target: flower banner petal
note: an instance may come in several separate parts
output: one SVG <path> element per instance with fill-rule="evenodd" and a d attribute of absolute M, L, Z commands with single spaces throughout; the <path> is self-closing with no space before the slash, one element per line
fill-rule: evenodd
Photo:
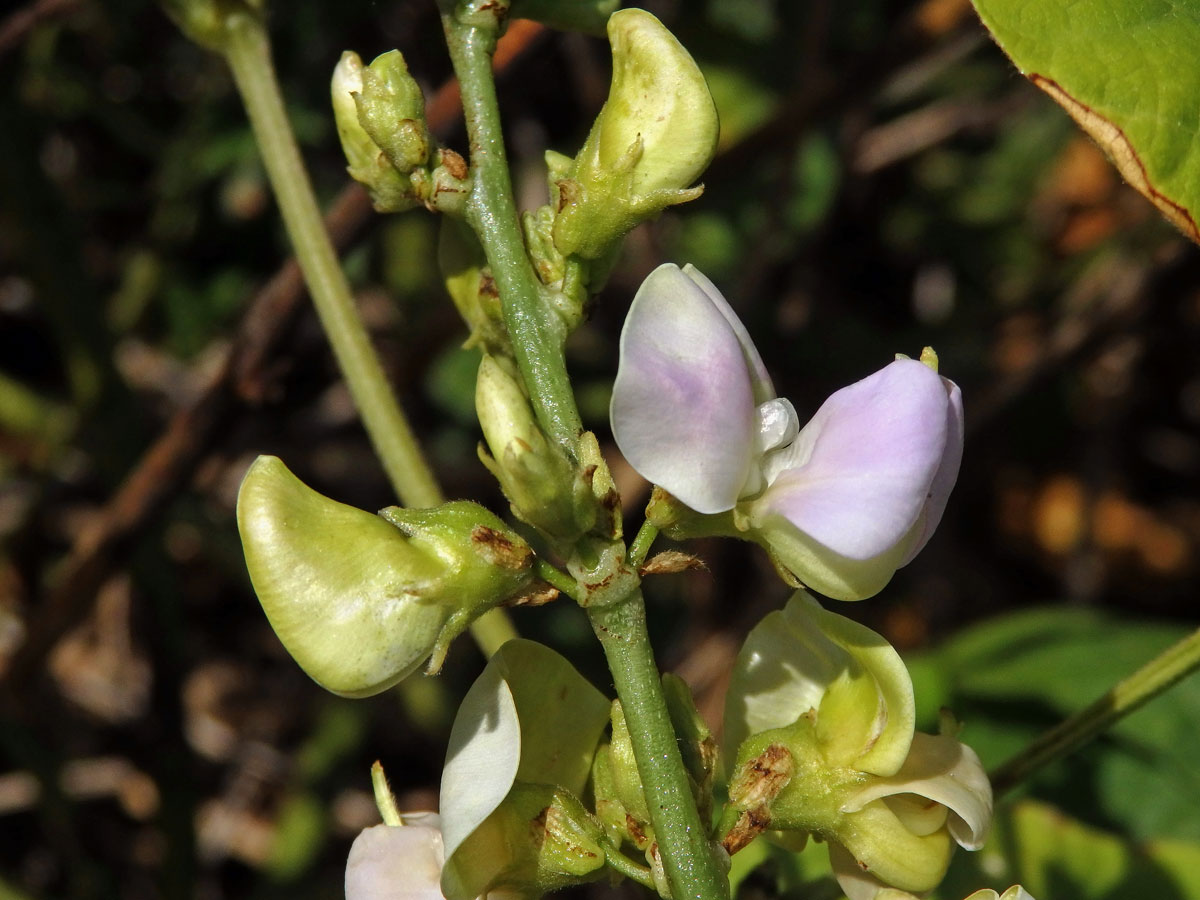
<path fill-rule="evenodd" d="M 689 263 L 682 268 L 683 273 L 700 287 L 726 319 L 733 331 L 741 347 L 753 384 L 754 401 L 757 405 L 772 399 L 776 396 L 774 388 L 764 362 L 746 328 L 727 301 L 710 279 Z"/>
<path fill-rule="evenodd" d="M 754 450 L 755 411 L 754 386 L 741 341 L 731 322 L 704 289 L 675 266 L 668 263 L 651 272 L 635 296 L 621 335 L 620 362 L 611 404 L 612 429 L 619 448 L 636 471 L 700 513 L 715 513 L 732 509 L 748 476 Z"/>

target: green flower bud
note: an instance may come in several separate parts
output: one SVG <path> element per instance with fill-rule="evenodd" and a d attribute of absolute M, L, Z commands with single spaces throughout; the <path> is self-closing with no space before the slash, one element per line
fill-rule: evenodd
<path fill-rule="evenodd" d="M 573 541 L 590 529 L 596 517 L 590 490 L 561 451 L 546 439 L 536 421 L 529 403 L 515 377 L 493 358 L 483 356 L 476 384 L 476 407 L 487 444 L 493 455 L 492 459 L 481 453 L 481 458 L 497 478 L 517 517 L 557 539 Z"/>
<path fill-rule="evenodd" d="M 434 148 L 425 121 L 424 99 L 420 88 L 410 74 L 402 55 L 397 49 L 378 56 L 361 72 L 362 88 L 353 96 L 361 126 L 401 174 L 409 174 L 415 169 L 427 166 Z"/>
<path fill-rule="evenodd" d="M 609 96 L 567 178 L 559 180 L 554 241 L 561 253 L 599 260 L 625 232 L 669 206 L 699 197 L 702 187 L 688 188 L 713 159 L 719 130 L 715 105 L 699 67 L 673 35 L 650 13 L 637 9 L 624 9 L 611 16 L 607 28 L 613 55 L 613 75 Z"/>
<path fill-rule="evenodd" d="M 364 89 L 364 67 L 358 55 L 351 51 L 345 51 L 335 69 L 331 85 L 331 100 L 340 141 L 348 163 L 347 172 L 354 179 L 366 187 L 376 210 L 380 212 L 398 212 L 411 208 L 419 203 L 419 198 L 408 173 L 401 173 L 367 131 L 360 119 L 358 101 Z"/>
<path fill-rule="evenodd" d="M 430 670 L 437 671 L 450 641 L 476 617 L 489 608 L 536 587 L 531 571 L 532 551 L 488 511 L 469 503 L 448 504 L 435 510 L 387 510 L 387 520 L 332 500 L 303 485 L 277 457 L 262 456 L 249 468 L 239 491 L 237 515 L 247 566 L 254 589 L 275 632 L 298 664 L 323 687 L 342 696 L 364 697 L 384 690 L 415 670 L 432 654 Z"/>
<path fill-rule="evenodd" d="M 479 346 L 487 354 L 498 356 L 511 355 L 511 346 L 505 325 L 498 291 L 487 264 L 485 254 L 474 233 L 462 221 L 449 217 L 443 217 L 438 246 L 438 265 L 448 292 L 471 333 L 465 346 Z"/>
<path fill-rule="evenodd" d="M 437 150 L 426 126 L 423 96 L 400 54 L 394 50 L 379 56 L 365 68 L 357 54 L 346 50 L 334 71 L 331 87 L 331 97 L 339 135 L 351 177 L 366 186 L 378 212 L 398 212 L 422 203 L 434 210 L 459 211 L 466 199 L 468 169 L 464 160 L 451 150 Z"/>

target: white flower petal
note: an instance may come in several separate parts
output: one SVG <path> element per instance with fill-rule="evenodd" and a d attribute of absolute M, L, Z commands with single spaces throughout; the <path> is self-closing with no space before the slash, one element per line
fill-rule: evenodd
<path fill-rule="evenodd" d="M 689 263 L 684 266 L 682 271 L 701 288 L 729 323 L 741 347 L 753 383 L 755 404 L 760 404 L 776 397 L 773 385 L 764 363 L 746 328 L 723 296 L 710 279 Z"/>
<path fill-rule="evenodd" d="M 619 369 L 614 385 L 610 411 L 613 433 L 620 450 L 636 471 L 700 513 L 716 513 L 732 509 L 747 479 L 753 462 L 756 419 L 755 384 L 738 331 L 729 316 L 697 282 L 669 263 L 651 272 L 634 298 L 621 335 Z"/>
<path fill-rule="evenodd" d="M 798 530 L 847 559 L 868 560 L 894 550 L 910 534 L 926 503 L 947 444 L 947 392 L 939 375 L 916 360 L 897 360 L 874 374 L 831 395 L 789 448 L 769 464 L 779 473 L 755 506 L 751 517 L 782 516 Z"/>
<path fill-rule="evenodd" d="M 450 858 L 465 839 L 496 809 L 507 795 L 516 777 L 521 757 L 521 728 L 512 694 L 498 666 L 489 665 L 467 692 L 456 716 L 449 741 L 440 792 L 440 800 L 446 856 Z"/>
<path fill-rule="evenodd" d="M 442 836 L 436 825 L 414 823 L 398 827 L 379 825 L 365 829 L 356 838 L 349 853 L 345 875 L 345 900 L 444 900 L 439 884 L 443 861 Z"/>
<path fill-rule="evenodd" d="M 974 751 L 948 735 L 930 735 L 918 733 L 913 736 L 910 753 L 903 766 L 891 777 L 872 780 L 843 806 L 843 811 L 852 812 L 862 808 L 874 800 L 902 794 L 914 794 L 945 806 L 950 810 L 949 831 L 959 844 L 969 850 L 979 849 L 986 839 L 992 818 L 993 802 L 991 787 L 981 763 Z"/>

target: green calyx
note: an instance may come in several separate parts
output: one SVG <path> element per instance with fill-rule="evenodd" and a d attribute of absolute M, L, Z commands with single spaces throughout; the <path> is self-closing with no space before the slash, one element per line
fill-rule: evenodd
<path fill-rule="evenodd" d="M 562 254 L 596 261 L 608 255 L 614 242 L 640 222 L 653 217 L 667 207 L 698 197 L 703 188 L 690 186 L 712 160 L 719 132 L 716 108 L 699 67 L 683 47 L 654 16 L 640 9 L 625 9 L 612 15 L 607 28 L 613 55 L 613 77 L 608 98 L 584 146 L 563 178 L 556 182 L 554 244 Z"/>
<path fill-rule="evenodd" d="M 886 885 L 916 893 L 930 890 L 944 878 L 955 844 L 945 826 L 945 810 L 918 797 L 902 795 L 857 806 L 854 799 L 877 777 L 848 767 L 830 766 L 824 757 L 813 717 L 807 715 L 791 726 L 757 735 L 744 743 L 730 785 L 730 803 L 722 822 L 723 844 L 730 853 L 735 853 L 764 831 L 783 832 L 783 837 L 811 834 L 844 847 L 865 872 Z M 927 821 L 932 813 L 941 817 L 936 821 Z"/>
<path fill-rule="evenodd" d="M 454 503 L 430 510 L 386 510 L 382 517 L 334 501 L 307 487 L 276 457 L 262 456 L 249 468 L 238 493 L 237 519 L 250 578 L 269 621 L 290 654 L 313 679 L 331 692 L 350 697 L 370 696 L 392 686 L 430 658 L 430 671 L 437 671 L 451 640 L 487 609 L 504 602 L 517 602 L 542 587 L 532 576 L 533 552 L 498 519 L 474 503 Z"/>
<path fill-rule="evenodd" d="M 549 892 L 593 880 L 605 871 L 604 829 L 569 790 L 548 785 L 517 782 L 502 802 L 457 849 L 455 858 L 469 860 L 469 865 L 457 864 L 452 878 L 443 877 L 443 887 L 449 900 L 469 900 L 492 891 L 501 891 L 528 898 L 537 898 Z"/>

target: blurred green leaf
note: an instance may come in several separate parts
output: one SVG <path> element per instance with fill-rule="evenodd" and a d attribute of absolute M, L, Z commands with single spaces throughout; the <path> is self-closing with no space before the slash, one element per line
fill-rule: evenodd
<path fill-rule="evenodd" d="M 1080 608 L 1049 608 L 1022 612 L 976 626 L 947 643 L 940 651 L 914 661 L 921 684 L 931 687 L 939 704 L 945 704 L 964 719 L 964 739 L 993 767 L 1045 728 L 1085 706 L 1188 632 L 1183 627 L 1154 622 L 1125 620 Z M 1075 796 L 1075 812 L 1103 823 L 1121 822 L 1135 838 L 1168 837 L 1200 838 L 1200 766 L 1196 765 L 1194 748 L 1200 745 L 1200 679 L 1192 676 L 1132 714 L 1076 756 L 1054 765 L 1035 780 L 1034 791 Z M 930 697 L 922 706 L 926 714 L 933 701 Z"/>

